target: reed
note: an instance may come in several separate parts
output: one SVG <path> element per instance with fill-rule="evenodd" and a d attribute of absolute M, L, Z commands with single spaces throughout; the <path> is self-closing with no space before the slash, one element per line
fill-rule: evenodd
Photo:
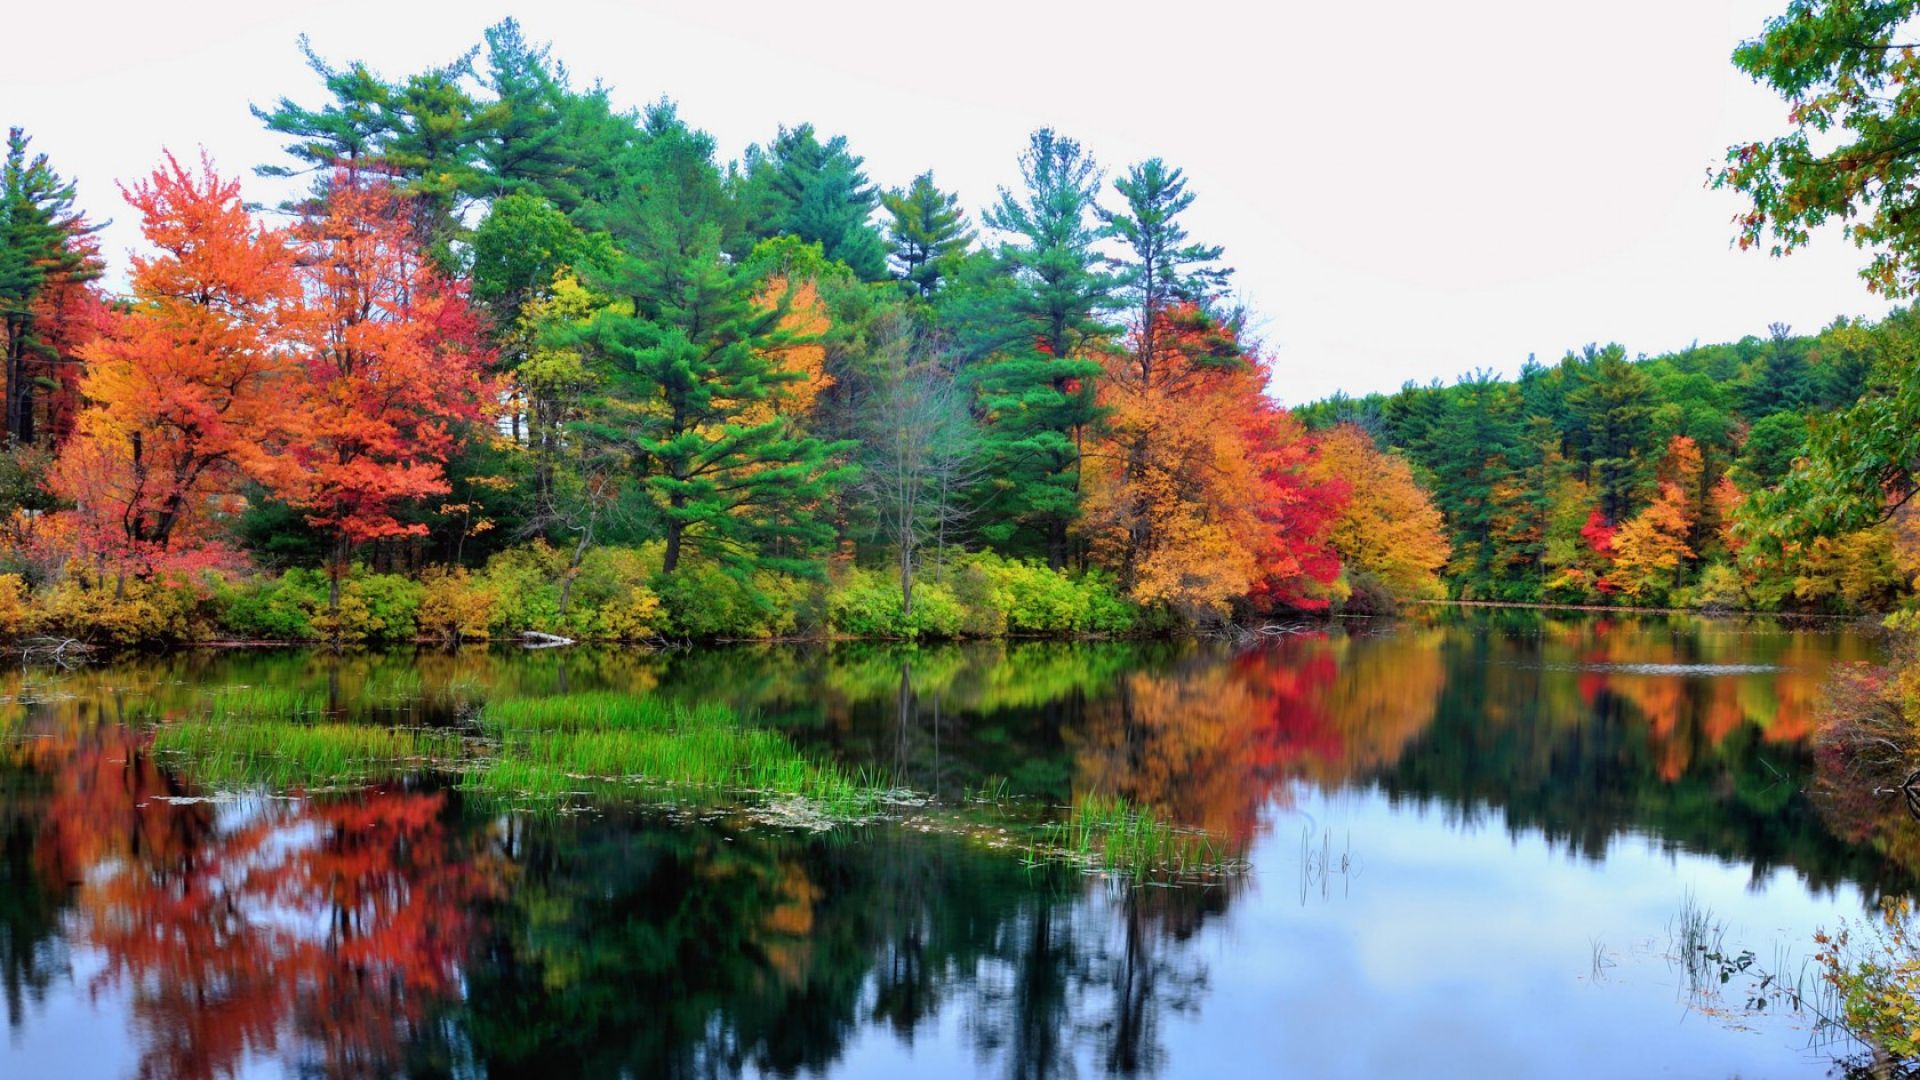
<path fill-rule="evenodd" d="M 1225 853 L 1208 832 L 1176 826 L 1147 808 L 1137 807 L 1123 798 L 1091 795 L 1076 800 L 1065 819 L 1043 826 L 1029 852 L 1029 862 L 1065 860 L 1092 871 L 1109 871 L 1140 878 L 1214 877 L 1237 872 L 1245 865 Z"/>
<path fill-rule="evenodd" d="M 842 820 L 867 816 L 878 810 L 888 790 L 879 776 L 850 773 L 837 765 L 810 761 L 781 733 L 743 725 L 731 711 L 715 705 L 694 706 L 609 693 L 591 693 L 491 702 L 478 716 L 482 732 L 499 742 L 494 762 L 468 775 L 468 786 L 478 791 L 521 796 L 568 796 L 616 782 L 807 800 L 817 811 Z"/>

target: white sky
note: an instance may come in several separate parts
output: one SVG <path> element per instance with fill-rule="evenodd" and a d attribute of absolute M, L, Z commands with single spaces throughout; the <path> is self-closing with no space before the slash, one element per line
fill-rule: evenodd
<path fill-rule="evenodd" d="M 603 77 L 623 105 L 672 96 L 689 122 L 714 133 L 726 158 L 801 120 L 847 136 L 876 182 L 893 187 L 927 167 L 975 213 L 1017 175 L 1015 161 L 1030 129 L 1048 123 L 1082 141 L 1111 173 L 1152 154 L 1184 168 L 1198 197 L 1188 222 L 1195 239 L 1222 244 L 1279 365 L 1274 393 L 1293 404 L 1341 389 L 1358 394 L 1484 367 L 1511 374 L 1531 352 L 1547 362 L 1586 342 L 1615 340 L 1646 354 L 1762 333 L 1776 320 L 1810 332 L 1838 315 L 1884 312 L 1853 273 L 1865 258 L 1835 233 L 1785 261 L 1729 248 L 1736 199 L 1704 189 L 1705 174 L 1729 143 L 1781 130 L 1785 107 L 1732 70 L 1727 55 L 1785 0 L 1628 0 L 1578 6 L 1529 0 L 1134 4 L 982 0 L 964 3 L 557 3 L 275 2 L 220 0 L 183 6 L 146 3 L 35 4 L 8 13 L 0 75 L 0 124 L 23 124 L 96 217 L 115 217 L 104 246 L 119 265 L 139 235 L 112 182 L 145 175 L 165 146 L 184 156 L 203 145 L 228 174 L 282 158 L 246 107 L 285 95 L 316 105 L 321 96 L 294 43 L 303 30 L 328 60 L 362 59 L 392 77 L 453 58 L 509 13 L 583 80 Z M 250 197 L 271 201 L 277 193 L 249 175 Z"/>

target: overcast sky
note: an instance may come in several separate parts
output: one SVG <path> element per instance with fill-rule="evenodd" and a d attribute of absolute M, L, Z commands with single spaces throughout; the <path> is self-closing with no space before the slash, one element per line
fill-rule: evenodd
<path fill-rule="evenodd" d="M 1835 234 L 1785 261 L 1729 248 L 1736 200 L 1703 184 L 1727 144 L 1781 130 L 1785 107 L 1732 69 L 1727 55 L 1785 0 L 1632 0 L 1576 5 L 1531 0 L 1131 4 L 1114 2 L 559 3 L 272 2 L 32 5 L 6 15 L 9 44 L 0 70 L 0 123 L 25 125 L 96 217 L 115 217 L 105 247 L 118 265 L 139 236 L 112 183 L 145 174 L 165 146 L 183 154 L 204 146 L 228 173 L 278 158 L 277 145 L 246 110 L 286 94 L 311 105 L 321 96 L 294 43 L 301 31 L 330 60 L 362 59 L 391 77 L 447 60 L 478 41 L 483 27 L 512 13 L 581 79 L 604 78 L 622 105 L 673 97 L 688 121 L 713 133 L 727 158 L 801 120 L 848 137 L 876 182 L 893 187 L 927 167 L 975 213 L 1016 176 L 1016 158 L 1031 128 L 1049 124 L 1081 140 L 1111 173 L 1156 153 L 1186 170 L 1197 199 L 1188 224 L 1195 239 L 1222 244 L 1279 367 L 1273 392 L 1293 404 L 1342 389 L 1357 394 L 1487 367 L 1510 374 L 1532 353 L 1549 361 L 1589 341 L 1618 341 L 1637 354 L 1764 333 L 1772 321 L 1810 332 L 1840 315 L 1883 312 L 1853 273 L 1864 257 Z M 273 198 L 265 182 L 249 179 L 250 197 Z"/>

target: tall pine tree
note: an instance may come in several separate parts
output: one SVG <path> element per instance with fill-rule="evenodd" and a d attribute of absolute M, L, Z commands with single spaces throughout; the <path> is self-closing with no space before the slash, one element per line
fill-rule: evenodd
<path fill-rule="evenodd" d="M 103 270 L 89 238 L 99 227 L 87 225 L 74 206 L 76 185 L 59 177 L 44 154 L 28 156 L 29 137 L 18 127 L 10 129 L 4 165 L 0 165 L 0 329 L 5 368 L 4 392 L 7 442 L 12 448 L 36 442 L 36 399 L 51 367 L 63 359 L 59 349 L 50 343 L 43 302 L 52 290 L 79 285 L 97 279 Z"/>
<path fill-rule="evenodd" d="M 953 265 L 975 238 L 955 195 L 941 191 L 934 185 L 931 171 L 918 175 L 909 187 L 886 193 L 880 198 L 891 219 L 888 228 L 893 266 L 905 289 L 923 298 L 930 298 L 952 272 Z"/>
<path fill-rule="evenodd" d="M 812 566 L 804 556 L 831 536 L 831 526 L 816 513 L 832 486 L 843 479 L 830 460 L 842 448 L 802 434 L 790 417 L 759 408 L 779 397 L 798 374 L 781 369 L 772 354 L 789 340 L 778 328 L 787 306 L 755 304 L 758 282 L 752 270 L 722 253 L 722 227 L 714 214 L 720 182 L 709 138 L 655 118 L 645 168 L 602 218 L 618 250 L 588 268 L 588 283 L 614 302 L 590 321 L 583 334 L 619 407 L 596 421 L 595 438 L 626 441 L 660 516 L 665 540 L 663 572 L 671 574 L 691 551 L 743 570 L 763 566 L 804 572 Z"/>
<path fill-rule="evenodd" d="M 1023 184 L 1020 193 L 1004 190 L 983 220 L 1007 238 L 998 247 L 1000 267 L 1011 283 L 982 293 L 998 311 L 987 316 L 1005 335 L 1003 348 L 970 371 L 986 426 L 981 445 L 991 480 L 982 510 L 983 534 L 995 543 L 1008 544 L 1022 528 L 1038 532 L 1050 565 L 1064 567 L 1068 554 L 1068 530 L 1079 511 L 1081 449 L 1086 431 L 1099 415 L 1092 384 L 1100 369 L 1089 354 L 1113 332 L 1101 317 L 1113 307 L 1113 282 L 1101 268 L 1096 197 L 1102 176 L 1094 160 L 1073 140 L 1045 128 L 1034 132 L 1020 162 Z"/>

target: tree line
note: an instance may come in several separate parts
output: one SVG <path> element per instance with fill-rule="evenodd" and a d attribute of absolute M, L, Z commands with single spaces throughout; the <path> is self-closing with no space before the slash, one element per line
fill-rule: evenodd
<path fill-rule="evenodd" d="M 1267 395 L 1271 368 L 1233 295 L 1223 247 L 1189 238 L 1183 219 L 1195 197 L 1182 170 L 1154 157 L 1109 177 L 1082 143 L 1049 128 L 1032 133 L 1018 162 L 1020 180 L 973 215 L 928 172 L 883 189 L 844 139 L 801 122 L 727 162 L 671 101 L 622 110 L 602 82 L 583 85 L 509 19 L 449 63 L 395 79 L 303 49 L 320 95 L 252 108 L 287 151 L 258 172 L 301 180 L 300 195 L 269 213 L 244 205 L 237 180 L 210 161 L 166 161 L 125 190 L 152 251 L 132 259 L 127 296 L 106 296 L 95 228 L 74 207 L 74 187 L 13 131 L 0 201 L 0 309 L 6 313 L 7 565 L 24 587 L 104 588 L 306 568 L 326 571 L 331 612 L 359 566 L 419 577 L 484 569 L 531 544 L 562 615 L 596 551 L 639 552 L 643 588 L 672 608 L 701 602 L 686 580 L 721 575 L 762 604 L 789 582 L 886 576 L 889 626 L 914 632 L 923 585 L 944 589 L 952 567 L 981 556 L 1110 591 L 1150 625 L 1253 617 L 1265 611 L 1435 591 L 1446 547 L 1437 516 L 1405 467 L 1362 438 L 1314 436 Z"/>
<path fill-rule="evenodd" d="M 1588 346 L 1549 366 L 1530 359 L 1511 381 L 1480 370 L 1449 384 L 1410 385 L 1391 395 L 1336 396 L 1298 410 L 1310 429 L 1352 424 L 1408 460 L 1446 518 L 1453 553 L 1444 573 L 1454 595 L 1477 600 L 1818 610 L 1884 610 L 1911 594 L 1920 552 L 1904 514 L 1883 513 L 1879 497 L 1851 502 L 1866 511 L 1826 529 L 1800 530 L 1793 522 L 1809 508 L 1805 490 L 1811 454 L 1845 426 L 1842 417 L 1886 383 L 1885 365 L 1912 333 L 1913 317 L 1902 309 L 1878 324 L 1843 319 L 1810 336 L 1776 323 L 1766 336 L 1631 360 L 1621 345 Z"/>

